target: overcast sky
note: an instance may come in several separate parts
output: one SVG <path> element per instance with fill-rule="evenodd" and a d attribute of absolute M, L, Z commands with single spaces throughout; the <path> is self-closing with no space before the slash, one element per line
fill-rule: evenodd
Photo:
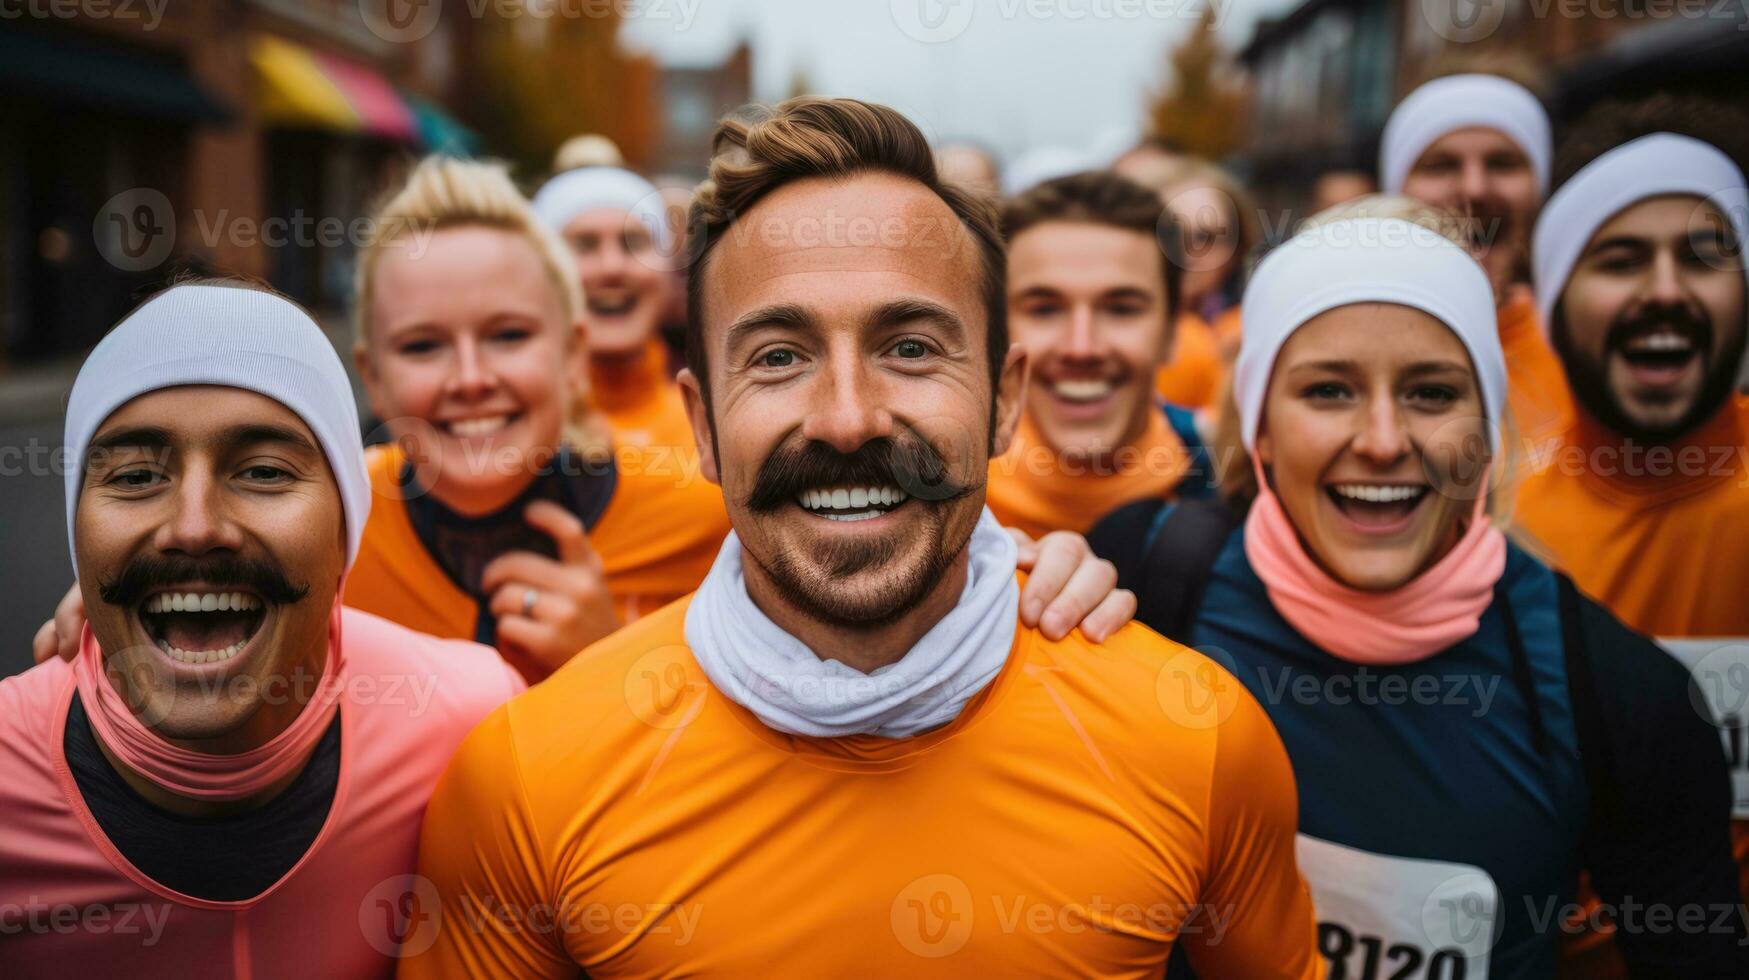
<path fill-rule="evenodd" d="M 1103 141 L 1121 141 L 1139 125 L 1146 95 L 1164 79 L 1167 49 L 1195 25 L 1209 0 L 619 0 L 629 13 L 621 37 L 626 46 L 652 52 L 666 65 L 699 65 L 720 62 L 742 37 L 753 43 L 754 97 L 768 101 L 784 97 L 799 70 L 818 94 L 863 97 L 902 109 L 935 139 L 972 138 L 1007 156 L 1042 142 L 1088 146 Z M 1244 44 L 1258 18 L 1290 10 L 1302 0 L 1216 0 L 1221 40 L 1233 51 Z"/>

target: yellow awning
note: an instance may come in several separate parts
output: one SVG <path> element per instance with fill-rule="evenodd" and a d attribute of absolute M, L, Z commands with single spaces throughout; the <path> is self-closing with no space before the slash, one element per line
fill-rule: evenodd
<path fill-rule="evenodd" d="M 326 72 L 319 65 L 310 51 L 294 43 L 269 35 L 257 35 L 250 42 L 250 58 L 258 73 L 257 106 L 266 122 L 313 126 L 356 132 L 363 128 L 360 116 Z"/>

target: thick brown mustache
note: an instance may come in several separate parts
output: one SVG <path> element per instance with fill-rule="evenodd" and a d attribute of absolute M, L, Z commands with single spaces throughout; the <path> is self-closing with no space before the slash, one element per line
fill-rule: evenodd
<path fill-rule="evenodd" d="M 278 567 L 261 560 L 230 556 L 208 559 L 161 555 L 144 555 L 131 560 L 117 578 L 100 584 L 99 598 L 112 605 L 131 607 L 137 604 L 153 589 L 194 581 L 205 583 L 216 589 L 234 588 L 253 592 L 268 602 L 284 605 L 299 601 L 309 594 L 309 587 L 292 584 Z"/>
<path fill-rule="evenodd" d="M 972 486 L 952 479 L 941 456 L 922 438 L 909 434 L 898 441 L 883 437 L 867 442 L 851 453 L 841 453 L 824 443 L 811 441 L 799 446 L 785 444 L 770 454 L 761 466 L 754 487 L 745 504 L 756 512 L 771 512 L 793 501 L 803 491 L 829 485 L 896 485 L 912 498 L 941 504 L 964 496 L 972 491 Z"/>

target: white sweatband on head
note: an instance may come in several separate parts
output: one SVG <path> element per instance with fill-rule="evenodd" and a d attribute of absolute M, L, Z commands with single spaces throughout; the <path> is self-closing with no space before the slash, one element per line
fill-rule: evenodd
<path fill-rule="evenodd" d="M 255 392 L 277 401 L 300 417 L 317 439 L 337 482 L 346 524 L 348 569 L 355 557 L 372 502 L 358 415 L 350 382 L 336 350 L 315 322 L 295 304 L 279 296 L 249 288 L 182 284 L 158 294 L 118 324 L 90 353 L 76 378 L 68 400 L 64 435 L 67 530 L 76 568 L 77 564 L 74 518 L 84 476 L 86 454 L 92 438 L 113 412 L 138 396 L 163 389 L 196 385 L 226 386 Z"/>
<path fill-rule="evenodd" d="M 656 187 L 639 175 L 621 168 L 608 166 L 592 166 L 571 170 L 554 176 L 541 187 L 532 200 L 532 208 L 543 224 L 562 236 L 567 225 L 580 215 L 599 210 L 622 211 L 635 218 L 646 227 L 658 251 L 665 256 L 671 251 L 673 236 L 666 219 L 666 206 Z"/>
<path fill-rule="evenodd" d="M 1620 145 L 1599 156 L 1567 180 L 1547 202 L 1533 232 L 1531 254 L 1535 294 L 1545 331 L 1551 330 L 1551 316 L 1582 253 L 1598 229 L 1627 208 L 1652 196 L 1691 195 L 1710 202 L 1725 214 L 1740 248 L 1749 243 L 1749 193 L 1743 173 L 1725 153 L 1701 140 L 1670 133 L 1654 133 Z"/>
<path fill-rule="evenodd" d="M 1552 153 L 1551 125 L 1545 109 L 1535 95 L 1521 85 L 1492 74 L 1463 74 L 1436 79 L 1417 88 L 1393 110 L 1382 132 L 1380 156 L 1380 185 L 1386 193 L 1400 192 L 1413 166 L 1432 144 L 1453 131 L 1477 127 L 1492 129 L 1504 134 L 1523 151 L 1535 175 L 1539 195 L 1547 193 Z"/>
<path fill-rule="evenodd" d="M 1307 229 L 1266 255 L 1254 272 L 1243 295 L 1244 331 L 1233 380 L 1245 448 L 1253 452 L 1274 364 L 1284 344 L 1299 327 L 1323 312 L 1358 303 L 1390 303 L 1420 310 L 1442 321 L 1466 347 L 1478 379 L 1493 448 L 1506 388 L 1506 371 L 1498 334 L 1492 287 L 1484 270 L 1464 249 L 1432 230 L 1398 218 L 1353 218 Z"/>

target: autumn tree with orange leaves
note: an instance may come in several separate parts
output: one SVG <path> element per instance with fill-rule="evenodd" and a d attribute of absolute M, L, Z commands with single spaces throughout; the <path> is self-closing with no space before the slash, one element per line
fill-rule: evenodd
<path fill-rule="evenodd" d="M 1148 125 L 1151 135 L 1168 138 L 1191 154 L 1215 160 L 1239 147 L 1243 137 L 1246 97 L 1231 56 L 1216 36 L 1214 0 L 1210 2 L 1196 28 L 1168 53 L 1166 82 L 1149 100 Z"/>

